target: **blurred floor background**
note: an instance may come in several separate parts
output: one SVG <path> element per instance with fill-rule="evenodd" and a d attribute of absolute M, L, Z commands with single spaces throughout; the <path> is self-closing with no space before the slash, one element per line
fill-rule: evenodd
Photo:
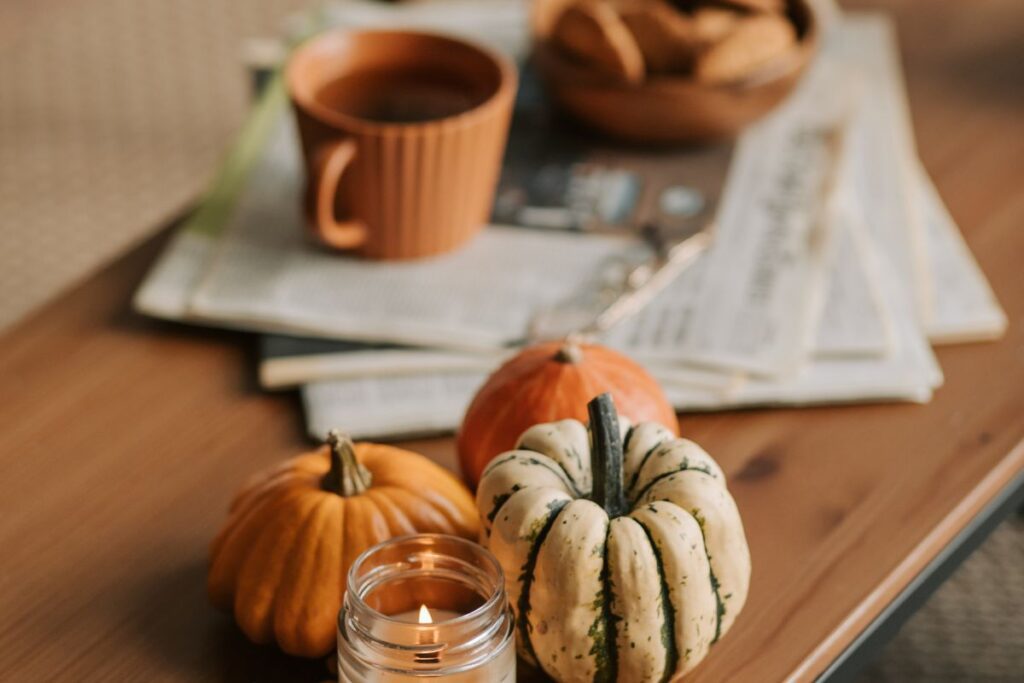
<path fill-rule="evenodd" d="M 0 237 L 0 327 L 10 323 L 180 213 L 206 187 L 224 147 L 247 110 L 248 84 L 239 48 L 244 38 L 275 34 L 283 15 L 309 3 L 301 0 L 4 0 L 0 4 L 0 205 L 3 224 Z"/>
<path fill-rule="evenodd" d="M 273 34 L 285 15 L 310 3 L 306 0 L 3 0 L 0 4 L 0 284 L 0 331 L 185 211 L 206 186 L 225 147 L 246 112 L 249 84 L 241 63 L 241 40 Z M 863 676 L 863 682 L 902 683 L 960 681 L 985 682 L 1024 681 L 1024 518 L 1017 516 L 1003 524 L 918 613 Z"/>

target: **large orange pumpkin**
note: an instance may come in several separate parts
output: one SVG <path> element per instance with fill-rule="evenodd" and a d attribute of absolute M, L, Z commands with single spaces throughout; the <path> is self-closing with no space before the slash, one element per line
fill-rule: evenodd
<path fill-rule="evenodd" d="M 603 346 L 568 342 L 546 342 L 526 348 L 499 368 L 478 392 L 467 410 L 457 438 L 458 453 L 464 478 L 475 488 L 486 465 L 494 456 L 513 448 L 522 432 L 536 424 L 566 419 L 587 420 L 586 404 L 595 396 L 607 392 L 611 394 L 620 413 L 634 423 L 653 421 L 667 426 L 678 435 L 678 424 L 674 411 L 657 382 L 638 364 L 622 354 Z"/>
<path fill-rule="evenodd" d="M 391 537 L 421 532 L 449 533 L 476 540 L 480 523 L 472 495 L 453 474 L 419 454 L 384 445 L 356 443 L 334 431 L 325 446 L 258 474 L 234 499 L 227 522 L 211 546 L 208 585 L 209 598 L 217 606 L 232 613 L 244 633 L 256 643 L 276 642 L 286 653 L 310 657 L 324 656 L 335 647 L 336 621 L 343 597 L 349 565 L 366 549 Z"/>

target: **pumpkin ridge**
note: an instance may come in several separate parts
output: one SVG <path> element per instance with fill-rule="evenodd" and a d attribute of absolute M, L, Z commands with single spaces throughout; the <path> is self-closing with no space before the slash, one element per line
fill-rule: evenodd
<path fill-rule="evenodd" d="M 634 362 L 634 367 L 624 369 L 618 366 L 621 362 L 611 358 L 607 358 L 602 355 L 598 355 L 590 360 L 589 373 L 600 377 L 607 386 L 623 391 L 628 390 L 637 383 L 637 377 L 630 375 L 638 369 L 644 369 Z"/>
<path fill-rule="evenodd" d="M 564 372 L 572 372 L 572 366 L 561 364 L 544 364 L 539 366 L 532 376 L 521 382 L 513 396 L 517 405 L 538 406 L 548 406 L 559 401 L 560 397 L 557 392 L 559 388 L 559 379 Z M 524 430 L 533 425 L 533 420 L 531 423 L 524 426 Z M 540 422 L 550 421 L 545 419 Z"/>
<path fill-rule="evenodd" d="M 341 571 L 342 576 L 347 577 L 352 564 L 360 554 L 369 548 L 389 538 L 386 520 L 382 518 L 373 500 L 364 495 L 347 497 L 343 501 L 343 545 Z"/>
<path fill-rule="evenodd" d="M 293 469 L 276 475 L 262 482 L 256 484 L 244 490 L 243 495 L 238 496 L 229 509 L 229 514 L 245 506 L 249 501 L 257 499 L 269 492 L 296 486 L 305 486 L 319 478 L 316 474 L 303 470 Z"/>
<path fill-rule="evenodd" d="M 530 593 L 537 561 L 541 547 L 555 524 L 559 515 L 571 501 L 565 500 L 551 504 L 548 517 L 530 548 L 526 560 L 517 579 L 522 583 L 522 589 L 520 593 L 516 610 L 517 622 L 516 627 L 519 634 L 519 641 L 531 660 L 539 663 L 530 636 L 531 629 L 528 616 L 530 611 Z"/>
<path fill-rule="evenodd" d="M 376 502 L 387 520 L 389 528 L 395 536 L 411 534 L 416 533 L 416 528 L 403 509 L 396 504 L 387 493 L 379 488 L 372 488 L 366 491 L 366 495 Z"/>
<path fill-rule="evenodd" d="M 271 476 L 251 482 L 240 491 L 231 502 L 228 509 L 229 515 L 236 513 L 248 504 L 270 491 L 297 483 L 301 483 L 310 476 L 308 472 L 292 468 L 285 468 Z"/>
<path fill-rule="evenodd" d="M 540 451 L 522 446 L 518 443 L 513 450 L 500 454 L 492 460 L 484 471 L 485 474 L 510 461 L 518 459 L 524 460 L 529 464 L 543 467 L 551 472 L 565 484 L 567 489 L 575 498 L 584 498 L 586 494 L 579 489 L 574 480 L 560 463 L 555 459 Z M 541 456 L 546 460 L 539 460 L 535 456 Z"/>
<path fill-rule="evenodd" d="M 375 448 L 371 450 L 359 449 L 358 454 L 360 461 L 372 475 L 374 486 L 401 486 L 409 479 L 410 472 L 418 475 L 445 478 L 449 487 L 462 489 L 463 485 L 455 474 L 434 462 L 420 457 L 408 457 L 412 454 L 385 445 L 374 444 Z"/>
<path fill-rule="evenodd" d="M 219 552 L 220 548 L 235 531 L 257 510 L 272 501 L 296 490 L 301 487 L 294 484 L 289 484 L 283 490 L 272 488 L 264 491 L 246 500 L 244 504 L 229 510 L 228 521 L 210 543 L 208 550 L 211 558 Z"/>
<path fill-rule="evenodd" d="M 666 650 L 665 667 L 660 683 L 666 683 L 672 679 L 678 665 L 679 655 L 675 640 L 675 609 L 671 602 L 660 549 L 648 527 L 638 520 L 634 519 L 644 532 L 648 539 L 654 555 L 661 588 L 661 602 L 663 622 L 661 630 L 662 638 L 662 643 Z"/>
<path fill-rule="evenodd" d="M 493 506 L 491 510 L 486 516 L 488 522 L 492 524 L 502 508 L 515 493 L 523 489 L 524 487 L 518 484 L 514 484 L 508 492 L 495 496 L 492 502 Z"/>
<path fill-rule="evenodd" d="M 392 484 L 392 487 L 401 489 L 412 495 L 421 503 L 427 505 L 441 516 L 448 524 L 451 530 L 444 533 L 456 533 L 462 526 L 459 522 L 459 516 L 454 504 L 442 495 L 432 490 L 421 487 L 417 488 L 413 488 Z"/>
<path fill-rule="evenodd" d="M 617 623 L 620 618 L 613 614 L 611 607 L 614 593 L 607 559 L 608 539 L 611 529 L 609 524 L 606 528 L 604 545 L 602 551 L 605 560 L 602 565 L 600 580 L 602 588 L 601 601 L 601 613 L 588 635 L 593 639 L 594 643 L 589 653 L 594 655 L 597 668 L 594 679 L 595 683 L 612 683 L 618 679 Z M 598 628 L 598 622 L 604 625 L 603 629 Z"/>
<path fill-rule="evenodd" d="M 586 377 L 587 383 L 589 390 L 586 395 L 590 395 L 593 399 L 597 394 L 593 393 L 593 384 L 592 379 L 600 379 L 604 386 L 609 388 L 604 391 L 613 391 L 620 386 L 628 386 L 628 383 L 620 383 L 609 381 L 609 377 L 602 369 L 603 363 L 601 363 L 602 355 L 591 353 L 588 362 Z"/>
<path fill-rule="evenodd" d="M 286 564 L 285 560 L 294 548 L 299 534 L 295 529 L 302 529 L 312 509 L 317 506 L 301 496 L 296 502 L 296 514 L 292 518 L 279 514 L 266 526 L 246 554 L 246 559 L 239 572 L 235 593 L 234 608 L 236 619 L 248 637 L 258 643 L 269 642 L 273 635 L 273 613 L 277 590 Z"/>
<path fill-rule="evenodd" d="M 713 568 L 711 555 L 709 551 L 704 527 L 706 521 L 697 508 L 689 512 L 680 508 L 683 513 L 691 515 L 695 520 L 700 528 L 703 548 L 709 564 L 709 576 L 716 603 L 716 621 L 715 634 L 711 642 L 713 644 L 717 642 L 721 635 L 721 624 L 726 611 L 725 605 L 720 594 L 720 585 Z M 670 504 L 675 505 L 670 501 L 664 501 Z"/>
<path fill-rule="evenodd" d="M 295 536 L 290 551 L 296 547 L 304 545 L 308 536 L 314 539 L 312 557 L 304 553 L 290 552 L 280 575 L 279 589 L 275 591 L 273 600 L 270 610 L 273 615 L 273 630 L 275 639 L 288 654 L 302 654 L 303 647 L 301 643 L 289 642 L 289 633 L 295 633 L 310 618 L 301 607 L 309 602 L 303 598 L 315 586 L 307 574 L 315 572 L 320 550 L 325 541 L 320 533 L 327 520 L 326 514 L 322 514 L 322 509 L 327 501 L 323 499 L 312 507 Z M 292 609 L 292 605 L 299 605 L 298 611 Z"/>
<path fill-rule="evenodd" d="M 309 582 L 310 587 L 319 587 L 318 600 L 303 599 L 301 611 L 308 646 L 302 656 L 315 657 L 334 648 L 336 642 L 337 612 L 332 605 L 340 605 L 344 589 L 333 580 L 340 572 L 341 550 L 336 540 L 341 535 L 326 533 L 336 524 L 341 529 L 341 506 L 328 499 L 321 503 L 321 509 L 318 513 L 325 519 L 319 534 L 319 542 L 314 554 L 313 575 Z M 316 605 L 326 612 L 325 625 L 317 627 L 317 613 L 310 610 L 311 605 Z M 317 647 L 316 638 L 322 634 L 327 647 Z M 319 616 L 323 618 L 323 612 Z"/>
<path fill-rule="evenodd" d="M 704 553 L 708 560 L 709 566 L 709 577 L 716 604 L 716 619 L 715 634 L 711 642 L 713 645 L 721 636 L 721 625 L 726 612 L 726 607 L 720 593 L 720 584 L 712 566 L 712 556 L 709 550 L 705 530 L 706 520 L 697 507 L 689 511 L 666 498 L 658 498 L 657 500 L 673 506 L 682 513 L 693 518 L 700 529 Z M 698 471 L 708 476 L 717 484 L 719 480 L 714 478 L 711 474 L 697 468 L 685 471 Z M 655 501 L 644 501 L 647 503 Z M 681 472 L 674 472 L 673 475 Z"/>
<path fill-rule="evenodd" d="M 430 490 L 414 490 L 406 489 L 418 499 L 421 504 L 428 506 L 444 519 L 448 523 L 451 530 L 445 530 L 444 533 L 456 533 L 459 526 L 455 512 L 445 498 Z"/>
<path fill-rule="evenodd" d="M 306 469 L 299 466 L 296 461 L 300 458 L 307 458 L 319 455 L 319 449 L 313 451 L 289 460 L 284 461 L 266 469 L 255 473 L 249 476 L 241 485 L 233 500 L 241 498 L 249 491 L 260 486 L 268 481 L 284 475 L 294 474 L 307 471 Z"/>
<path fill-rule="evenodd" d="M 636 485 L 644 466 L 648 460 L 657 450 L 667 443 L 663 441 L 655 444 L 645 453 L 636 467 L 630 482 L 626 488 L 626 490 L 631 492 Z M 638 495 L 635 499 L 636 500 L 640 499 Z"/>
<path fill-rule="evenodd" d="M 630 446 L 631 440 L 634 434 L 636 425 L 631 423 L 622 439 L 624 453 L 628 450 Z"/>
<path fill-rule="evenodd" d="M 692 467 L 688 461 L 684 461 L 678 468 L 673 470 L 664 472 L 655 477 L 650 481 L 634 496 L 632 496 L 631 505 L 635 505 L 638 501 L 642 500 L 643 496 L 655 485 L 662 480 L 680 473 L 689 471 L 700 472 L 708 476 L 717 482 L 717 475 L 711 470 L 705 466 L 697 465 Z M 639 478 L 639 468 L 637 475 Z"/>
<path fill-rule="evenodd" d="M 420 491 L 411 490 L 397 485 L 390 484 L 385 486 L 378 486 L 373 489 L 379 493 L 395 491 L 407 497 L 402 499 L 392 494 L 391 501 L 396 506 L 411 520 L 419 520 L 413 522 L 418 532 L 455 533 L 457 526 L 440 510 L 428 500 L 423 498 Z M 416 515 L 410 514 L 411 510 L 407 505 L 416 505 L 432 513 L 430 518 L 424 519 Z"/>
<path fill-rule="evenodd" d="M 258 507 L 254 507 L 250 514 L 236 524 L 226 528 L 223 541 L 216 549 L 211 552 L 207 584 L 210 599 L 217 606 L 227 611 L 232 611 L 241 572 L 266 525 L 277 515 L 280 508 L 301 495 L 302 491 L 297 489 L 286 492 L 279 497 L 271 497 Z"/>
<path fill-rule="evenodd" d="M 363 451 L 363 462 L 374 477 L 374 486 L 367 491 L 394 489 L 404 491 L 412 495 L 419 501 L 427 501 L 447 522 L 450 528 L 448 532 L 467 537 L 476 537 L 479 533 L 479 518 L 473 498 L 455 474 L 435 463 L 420 457 L 410 457 L 399 449 L 391 452 L 390 447 L 377 447 L 388 450 Z M 414 519 L 404 507 L 399 506 L 409 520 Z M 423 487 L 424 481 L 429 481 L 431 486 Z"/>
<path fill-rule="evenodd" d="M 500 454 L 490 461 L 485 468 L 482 473 L 481 479 L 497 467 L 505 463 L 518 457 L 517 452 L 524 449 L 517 448 L 510 451 Z M 530 451 L 531 453 L 535 453 L 537 451 Z"/>
<path fill-rule="evenodd" d="M 517 448 L 510 455 L 513 457 L 520 458 L 532 465 L 542 466 L 552 472 L 564 482 L 568 490 L 572 493 L 574 497 L 581 498 L 586 496 L 579 488 L 574 480 L 560 463 L 546 454 L 539 451 L 523 447 L 521 449 L 517 444 Z M 516 451 L 544 456 L 549 461 L 554 464 L 554 467 L 543 461 L 538 459 L 532 455 L 528 456 L 517 455 Z"/>

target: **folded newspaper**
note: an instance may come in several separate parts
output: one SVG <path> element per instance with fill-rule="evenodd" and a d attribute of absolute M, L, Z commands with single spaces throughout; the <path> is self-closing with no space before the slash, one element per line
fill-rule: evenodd
<path fill-rule="evenodd" d="M 746 132 L 733 148 L 659 154 L 656 161 L 554 130 L 528 86 L 521 95 L 495 211 L 496 224 L 457 253 L 416 263 L 380 264 L 324 253 L 304 237 L 297 200 L 301 178 L 295 134 L 279 82 L 269 85 L 215 186 L 192 220 L 182 228 L 136 295 L 137 309 L 160 317 L 267 332 L 347 340 L 334 380 L 317 374 L 324 365 L 288 366 L 289 381 L 312 380 L 302 388 L 309 431 L 316 436 L 337 425 L 365 438 L 452 430 L 485 374 L 527 336 L 533 316 L 572 297 L 622 264 L 645 258 L 647 248 L 632 229 L 650 219 L 683 230 L 715 218 L 714 242 L 707 253 L 666 287 L 642 311 L 609 331 L 603 340 L 647 364 L 679 409 L 878 400 L 927 401 L 942 377 L 928 343 L 990 338 L 1001 334 L 1006 320 L 946 209 L 916 159 L 891 25 L 880 15 L 851 15 L 837 23 L 808 77 L 781 107 Z M 496 2 L 507 21 L 500 27 L 476 3 L 414 3 L 415 12 L 364 2 L 344 2 L 345 12 L 328 13 L 328 23 L 449 27 L 521 56 L 526 15 L 519 2 Z"/>

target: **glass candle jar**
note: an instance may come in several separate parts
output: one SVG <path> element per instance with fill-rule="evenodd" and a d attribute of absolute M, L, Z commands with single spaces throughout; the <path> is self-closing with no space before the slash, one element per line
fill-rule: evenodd
<path fill-rule="evenodd" d="M 514 621 L 507 603 L 502 571 L 496 559 L 485 548 L 461 538 L 439 534 L 425 534 L 391 539 L 364 552 L 350 567 L 346 594 L 338 619 L 338 679 L 343 683 L 392 683 L 428 678 L 439 683 L 515 683 Z"/>

